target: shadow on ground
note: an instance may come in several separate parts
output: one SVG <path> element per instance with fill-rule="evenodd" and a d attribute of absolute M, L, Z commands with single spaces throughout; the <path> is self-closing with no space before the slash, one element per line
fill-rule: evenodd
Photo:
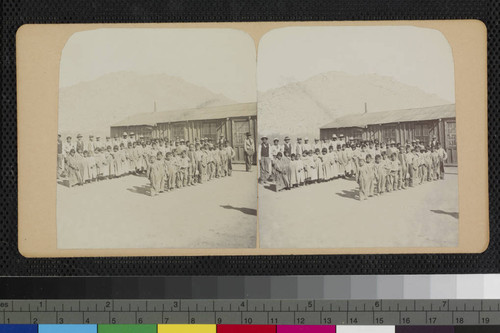
<path fill-rule="evenodd" d="M 438 214 L 448 215 L 454 217 L 456 219 L 460 218 L 459 217 L 459 213 L 457 212 L 448 212 L 441 210 L 429 210 L 432 212 Z"/>
<path fill-rule="evenodd" d="M 249 208 L 241 207 L 234 207 L 230 205 L 221 205 L 220 207 L 227 209 L 237 210 L 243 213 L 248 215 L 252 215 L 257 216 L 257 211 L 258 210 Z"/>
<path fill-rule="evenodd" d="M 148 185 L 144 185 L 140 186 L 133 186 L 133 188 L 128 188 L 127 190 L 133 193 L 135 193 L 143 195 L 151 196 L 151 194 L 150 189 Z"/>
<path fill-rule="evenodd" d="M 346 198 L 358 200 L 359 199 L 358 194 L 359 191 L 356 189 L 352 190 L 342 190 L 341 192 L 335 193 L 339 196 Z"/>

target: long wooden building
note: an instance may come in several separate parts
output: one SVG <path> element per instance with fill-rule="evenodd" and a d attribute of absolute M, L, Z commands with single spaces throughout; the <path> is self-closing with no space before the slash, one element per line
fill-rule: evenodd
<path fill-rule="evenodd" d="M 457 164 L 456 118 L 455 108 L 455 104 L 444 105 L 400 110 L 396 110 L 348 115 L 338 118 L 320 128 L 320 138 L 331 138 L 333 134 L 338 135 L 342 134 L 349 137 L 353 137 L 357 141 L 377 140 L 380 142 L 389 142 L 393 140 L 402 144 L 411 143 L 415 138 L 428 145 L 431 141 L 434 135 L 448 153 L 448 164 L 453 165 Z"/>
<path fill-rule="evenodd" d="M 234 161 L 244 163 L 244 142 L 246 138 L 246 133 L 251 132 L 254 142 L 257 135 L 257 108 L 256 103 L 243 103 L 238 104 L 191 109 L 163 111 L 137 114 L 129 117 L 111 126 L 110 133 L 112 137 L 116 136 L 121 137 L 124 131 L 128 133 L 133 132 L 137 135 L 141 135 L 146 138 L 165 138 L 172 140 L 177 138 L 191 141 L 192 143 L 197 138 L 210 138 L 216 143 L 221 134 L 228 140 L 234 149 L 236 154 Z"/>

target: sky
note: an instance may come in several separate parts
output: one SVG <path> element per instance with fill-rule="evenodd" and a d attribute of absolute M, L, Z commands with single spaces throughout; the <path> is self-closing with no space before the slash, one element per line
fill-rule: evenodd
<path fill-rule="evenodd" d="M 332 71 L 340 71 L 355 75 L 374 74 L 393 77 L 397 81 L 417 87 L 429 93 L 433 93 L 450 102 L 455 102 L 454 65 L 451 47 L 440 31 L 432 29 L 403 26 L 365 26 L 361 27 L 292 27 L 273 30 L 264 35 L 259 44 L 257 79 L 258 91 L 262 92 L 285 85 L 292 82 L 302 81 L 321 73 Z"/>
<path fill-rule="evenodd" d="M 118 29 L 108 28 L 74 33 L 67 42 L 62 53 L 60 68 L 60 88 L 71 86 L 80 82 L 90 81 L 109 73 L 121 71 L 132 71 L 141 74 L 165 74 L 179 77 L 194 84 L 202 86 L 216 93 L 220 93 L 238 102 L 256 102 L 256 53 L 254 40 L 243 31 L 232 29 L 145 29 L 141 28 L 129 29 Z"/>

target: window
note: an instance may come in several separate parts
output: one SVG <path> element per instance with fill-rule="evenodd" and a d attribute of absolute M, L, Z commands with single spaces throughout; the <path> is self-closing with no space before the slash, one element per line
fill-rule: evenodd
<path fill-rule="evenodd" d="M 384 125 L 381 130 L 382 136 L 382 141 L 386 143 L 390 143 L 392 141 L 396 142 L 397 140 L 397 136 L 396 131 L 397 133 L 397 129 L 396 125 Z"/>
<path fill-rule="evenodd" d="M 205 122 L 202 124 L 202 128 L 201 133 L 202 138 L 206 137 L 213 140 L 213 142 L 216 142 L 217 140 L 217 123 L 215 122 Z"/>
<path fill-rule="evenodd" d="M 415 136 L 415 139 L 417 139 L 423 144 L 427 146 L 430 142 L 430 129 L 428 124 L 424 123 L 423 124 L 419 123 L 421 124 L 415 124 L 415 128 L 414 132 Z"/>
<path fill-rule="evenodd" d="M 185 126 L 182 124 L 177 124 L 172 126 L 171 135 L 171 139 L 174 140 L 177 138 L 182 139 L 187 139 L 183 136 L 185 136 L 185 130 L 184 132 Z"/>

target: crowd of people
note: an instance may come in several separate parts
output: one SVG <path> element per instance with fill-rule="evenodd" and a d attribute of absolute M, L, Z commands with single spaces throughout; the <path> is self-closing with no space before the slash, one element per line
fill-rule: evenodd
<path fill-rule="evenodd" d="M 160 193 L 188 186 L 192 186 L 216 179 L 232 175 L 232 160 L 236 153 L 222 135 L 216 142 L 209 138 L 195 139 L 193 143 L 182 139 L 169 140 L 165 138 L 153 139 L 146 139 L 133 133 L 124 133 L 121 138 L 106 137 L 105 141 L 101 141 L 99 136 L 90 135 L 88 140 L 84 141 L 83 136 L 79 134 L 75 143 L 70 136 L 66 137 L 66 142 L 62 141 L 61 135 L 58 136 L 58 179 L 64 178 L 68 180 L 69 187 L 86 184 L 133 174 L 138 175 L 145 175 L 150 181 L 151 195 L 155 196 Z M 246 140 L 251 140 L 249 132 Z"/>
<path fill-rule="evenodd" d="M 262 136 L 258 151 L 258 156 L 260 163 L 260 183 L 274 182 L 276 191 L 288 190 L 299 187 L 318 183 L 327 182 L 340 178 L 355 180 L 358 184 L 359 200 L 365 200 L 372 196 L 416 186 L 423 183 L 437 180 L 444 179 L 444 163 L 447 159 L 447 153 L 433 136 L 429 144 L 425 145 L 417 139 L 406 145 L 392 141 L 385 143 L 377 140 L 361 141 L 356 141 L 352 138 L 333 135 L 331 140 L 324 140 L 315 139 L 313 144 L 306 139 L 297 138 L 297 142 L 293 144 L 288 136 L 284 138 L 284 144 L 280 144 L 280 140 L 275 138 L 272 145 L 268 143 L 268 137 Z"/>

